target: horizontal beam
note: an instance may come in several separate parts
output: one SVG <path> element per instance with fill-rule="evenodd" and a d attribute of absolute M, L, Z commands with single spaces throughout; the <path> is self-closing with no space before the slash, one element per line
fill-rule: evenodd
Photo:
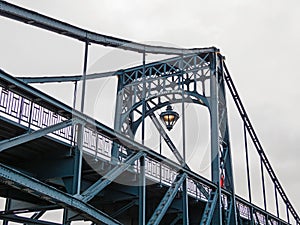
<path fill-rule="evenodd" d="M 110 217 L 106 214 L 90 205 L 86 203 L 67 193 L 61 191 L 38 180 L 9 167 L 2 164 L 0 164 L 0 182 L 1 182 L 10 186 L 17 189 L 22 190 L 40 198 L 55 204 L 72 209 L 74 211 L 76 211 L 82 215 L 86 218 L 89 219 L 97 224 L 102 223 L 113 225 L 117 225 L 122 224 L 114 219 Z"/>
<path fill-rule="evenodd" d="M 58 76 L 44 77 L 46 76 L 40 77 L 16 77 L 20 80 L 26 83 L 42 83 L 67 82 L 74 82 L 78 81 L 83 80 L 83 75 L 75 75 L 71 76 Z M 97 79 L 109 77 L 118 75 L 120 73 L 117 71 L 113 71 L 111 72 L 95 73 L 86 75 L 86 80 Z"/>
<path fill-rule="evenodd" d="M 0 219 L 7 220 L 5 221 L 10 221 L 18 223 L 21 223 L 29 225 L 59 225 L 61 224 L 45 221 L 29 218 L 13 215 L 0 215 Z"/>
<path fill-rule="evenodd" d="M 74 119 L 69 119 L 71 120 L 64 121 L 54 125 L 34 131 L 30 133 L 26 133 L 16 137 L 11 138 L 7 140 L 4 140 L 0 142 L 0 152 L 1 152 L 9 148 L 11 148 L 24 143 L 28 142 L 46 135 L 55 131 L 58 130 L 62 129 L 71 125 L 77 120 Z"/>
<path fill-rule="evenodd" d="M 142 156 L 146 154 L 142 152 L 137 152 L 139 153 L 135 153 L 126 160 L 119 166 L 115 167 L 106 174 L 95 183 L 82 193 L 79 197 L 82 201 L 87 202 L 89 201 L 95 196 L 99 193 L 114 180 L 126 170 L 137 160 Z"/>
<path fill-rule="evenodd" d="M 15 5 L 9 3 L 1 0 L 0 3 L 0 15 L 12 19 L 53 32 L 72 38 L 77 39 L 81 41 L 86 42 L 112 47 L 138 52 L 144 52 L 156 54 L 179 55 L 184 54 L 195 53 L 214 52 L 218 50 L 215 47 L 203 48 L 198 48 L 190 49 L 169 47 L 155 46 L 142 44 L 126 40 L 89 31 L 69 24 L 47 16 L 38 13 Z"/>

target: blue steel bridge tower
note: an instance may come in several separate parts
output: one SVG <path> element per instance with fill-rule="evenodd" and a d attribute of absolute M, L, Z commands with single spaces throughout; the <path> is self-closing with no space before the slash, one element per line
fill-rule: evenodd
<path fill-rule="evenodd" d="M 252 225 L 256 224 L 275 225 L 300 224 L 300 219 L 282 187 L 264 151 L 238 94 L 220 50 L 214 47 L 190 49 L 145 45 L 88 31 L 83 29 L 0 0 L 0 15 L 18 21 L 72 38 L 84 43 L 85 49 L 83 74 L 73 76 L 31 77 L 15 77 L 0 69 L 0 196 L 6 199 L 5 209 L 0 212 L 0 219 L 6 225 L 15 222 L 20 224 L 67 225 L 79 221 L 84 221 L 90 224 L 119 224 L 140 225 L 149 224 Z M 185 107 L 186 103 L 199 105 L 208 109 L 210 118 L 211 162 L 211 179 L 209 180 L 191 170 L 186 161 L 185 150 Z M 111 76 L 118 77 L 114 128 L 108 127 L 84 114 L 86 81 Z M 246 156 L 248 199 L 240 198 L 235 192 L 225 87 L 229 90 L 243 122 Z M 101 45 L 136 52 L 144 56 L 140 66 L 104 73 L 87 74 L 88 49 L 90 45 Z M 75 92 L 78 81 L 82 83 L 82 99 L 79 111 L 29 85 L 32 83 L 50 83 L 52 82 L 74 82 Z M 247 137 L 250 137 L 259 157 L 262 185 L 263 206 L 258 206 L 252 203 L 250 175 L 248 156 Z M 146 119 L 152 123 L 162 139 L 176 158 L 175 162 L 145 146 L 146 127 Z M 177 148 L 169 133 L 178 118 L 178 114 L 171 108 L 177 104 L 181 105 L 182 135 L 182 149 Z M 274 187 L 275 213 L 269 212 L 265 183 L 265 176 L 269 176 Z M 59 223 L 43 219 L 43 215 L 53 210 L 60 210 L 62 217 Z M 161 54 L 171 56 L 166 59 L 150 63 L 146 62 L 146 54 Z M 141 142 L 135 142 L 138 128 L 141 132 Z M 284 216 L 280 210 L 282 204 L 286 210 Z M 157 111 L 168 109 L 158 117 Z"/>
<path fill-rule="evenodd" d="M 143 64 L 140 66 L 119 71 L 118 76 L 118 84 L 117 103 L 115 117 L 115 130 L 119 131 L 130 138 L 134 137 L 139 126 L 142 126 L 142 142 L 143 144 L 145 133 L 144 120 L 149 117 L 178 161 L 186 170 L 190 167 L 185 163 L 185 158 L 175 146 L 164 127 L 156 116 L 155 111 L 174 104 L 183 104 L 188 103 L 199 104 L 208 108 L 210 113 L 211 135 L 211 166 L 212 182 L 218 187 L 209 193 L 203 186 L 196 184 L 197 187 L 202 194 L 207 197 L 211 204 L 207 204 L 202 222 L 213 220 L 213 224 L 218 224 L 222 221 L 221 206 L 221 187 L 220 181 L 224 178 L 224 185 L 221 186 L 233 194 L 226 200 L 231 204 L 230 209 L 223 220 L 230 224 L 236 224 L 236 213 L 234 189 L 230 148 L 229 131 L 228 126 L 224 82 L 224 58 L 216 48 L 209 48 L 198 54 L 187 54 L 154 63 L 145 64 L 145 53 L 143 53 Z M 157 216 L 164 206 L 162 204 L 153 215 L 151 221 L 158 220 Z M 181 173 L 176 176 L 175 182 L 187 182 L 180 178 L 183 176 Z M 119 158 L 118 151 L 114 151 L 114 157 Z M 185 134 L 185 127 L 183 127 L 183 139 Z M 185 115 L 185 111 L 180 114 Z M 186 107 L 182 107 L 183 111 Z M 179 184 L 185 186 L 184 183 Z"/>

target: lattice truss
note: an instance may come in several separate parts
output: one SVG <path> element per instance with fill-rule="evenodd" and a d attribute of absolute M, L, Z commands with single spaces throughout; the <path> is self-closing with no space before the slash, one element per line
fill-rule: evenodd
<path fill-rule="evenodd" d="M 124 70 L 122 74 L 119 77 L 119 87 L 117 99 L 116 124 L 116 129 L 130 137 L 133 137 L 142 119 L 143 110 L 142 108 L 144 99 L 147 105 L 145 117 L 156 110 L 170 103 L 177 103 L 182 101 L 182 97 L 186 101 L 188 101 L 204 105 L 207 105 L 207 98 L 209 96 L 210 60 L 209 52 L 205 54 L 189 55 L 182 56 L 144 65 L 137 67 Z"/>
<path fill-rule="evenodd" d="M 146 117 L 152 114 L 157 110 L 169 104 L 180 103 L 180 102 L 200 104 L 209 108 L 213 100 L 211 99 L 212 91 L 217 96 L 218 112 L 219 140 L 219 154 L 220 161 L 219 166 L 220 174 L 226 177 L 226 170 L 231 171 L 231 160 L 229 156 L 229 149 L 228 126 L 226 104 L 223 74 L 222 57 L 217 57 L 213 54 L 209 52 L 207 53 L 185 55 L 139 66 L 123 70 L 119 78 L 115 119 L 115 129 L 129 137 L 134 138 L 139 126 Z M 211 90 L 211 78 L 215 72 L 217 81 L 217 89 Z M 231 186 L 232 180 L 226 179 L 226 185 Z M 145 103 L 145 111 L 143 114 L 143 106 Z M 232 173 L 227 171 L 231 177 Z"/>

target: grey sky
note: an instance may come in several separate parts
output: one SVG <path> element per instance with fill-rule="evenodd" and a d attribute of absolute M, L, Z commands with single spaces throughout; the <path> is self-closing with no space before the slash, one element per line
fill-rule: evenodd
<path fill-rule="evenodd" d="M 299 14 L 300 4 L 298 0 L 251 0 L 206 1 L 198 0 L 176 1 L 161 1 L 157 0 L 147 1 L 130 0 L 126 1 L 119 0 L 111 1 L 87 0 L 83 1 L 73 0 L 45 0 L 41 1 L 31 0 L 12 0 L 11 2 L 78 26 L 101 33 L 140 42 L 147 42 L 151 41 L 188 48 L 216 46 L 221 49 L 222 54 L 226 56 L 226 61 L 243 102 L 274 169 L 286 192 L 296 209 L 300 212 L 300 190 L 299 171 L 300 155 L 299 151 L 300 129 L 300 108 L 298 104 L 300 96 L 299 84 L 300 78 L 299 65 L 300 37 Z M 0 38 L 0 68 L 12 74 L 21 75 L 41 75 L 80 74 L 82 70 L 83 44 L 75 40 L 67 38 L 1 17 L 0 18 L 1 33 Z M 239 121 L 236 110 L 230 102 L 229 115 L 230 119 L 231 135 L 237 181 L 246 187 L 244 165 L 239 164 L 239 157 L 243 157 L 242 125 Z M 109 65 L 104 65 L 100 63 L 106 60 L 111 52 L 123 54 L 131 54 L 103 47 L 92 46 L 89 57 L 90 71 L 111 69 Z M 67 88 L 60 85 L 49 85 L 40 87 L 54 95 L 59 95 L 61 88 Z M 237 187 L 238 193 L 245 194 L 245 189 Z M 107 117 L 103 116 L 102 121 L 111 120 L 111 115 Z M 66 97 L 64 101 L 71 102 L 71 94 Z M 114 85 L 114 81 L 107 80 L 108 85 Z"/>

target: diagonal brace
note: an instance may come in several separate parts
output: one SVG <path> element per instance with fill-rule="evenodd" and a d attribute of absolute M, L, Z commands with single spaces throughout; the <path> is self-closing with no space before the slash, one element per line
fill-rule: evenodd
<path fill-rule="evenodd" d="M 0 215 L 0 219 L 3 219 L 14 222 L 21 223 L 28 225 L 59 225 L 61 224 L 46 221 L 38 220 L 30 218 L 24 217 L 13 215 Z"/>
<path fill-rule="evenodd" d="M 161 136 L 162 136 L 166 143 L 169 147 L 172 152 L 181 165 L 185 167 L 186 169 L 190 170 L 189 166 L 184 162 L 184 160 L 179 152 L 175 146 L 171 139 L 166 132 L 159 121 L 154 113 L 153 112 L 149 115 L 155 126 L 159 132 Z M 201 184 L 197 183 L 195 183 L 200 192 L 207 198 L 209 197 L 209 193 L 207 191 Z"/>
<path fill-rule="evenodd" d="M 85 218 L 97 223 L 97 224 L 102 223 L 112 225 L 118 225 L 122 223 L 112 218 L 103 212 L 84 202 L 67 193 L 61 191 L 43 182 L 2 164 L 0 164 L 0 182 L 8 185 L 14 188 L 22 190 L 52 203 L 66 207 L 84 215 Z"/>
<path fill-rule="evenodd" d="M 36 139 L 58 130 L 62 129 L 71 125 L 74 124 L 78 123 L 79 122 L 75 119 L 70 119 L 51 126 L 34 131 L 30 133 L 26 133 L 16 137 L 14 137 L 10 139 L 1 141 L 0 144 L 0 152 L 4 151 L 5 150 L 30 141 Z"/>
<path fill-rule="evenodd" d="M 149 115 L 155 126 L 159 132 L 161 136 L 162 136 L 166 143 L 169 147 L 171 151 L 172 151 L 176 158 L 182 166 L 185 166 L 185 163 L 181 155 L 168 135 L 162 126 L 154 113 L 153 112 L 149 114 Z"/>
<path fill-rule="evenodd" d="M 115 179 L 131 166 L 133 162 L 134 162 L 146 153 L 142 152 L 137 152 L 126 159 L 120 166 L 116 166 L 101 178 L 95 183 L 82 193 L 78 198 L 85 202 L 89 201 L 100 192 Z"/>
<path fill-rule="evenodd" d="M 31 218 L 24 217 L 13 215 L 0 215 L 0 218 L 5 220 L 14 222 L 21 223 L 28 225 L 59 225 L 61 224 L 46 221 L 33 219 Z"/>
<path fill-rule="evenodd" d="M 167 211 L 172 202 L 176 195 L 180 187 L 183 183 L 187 176 L 184 172 L 183 174 L 178 174 L 175 179 L 175 180 L 171 185 L 159 204 L 158 206 L 149 220 L 147 224 L 148 225 L 158 225 Z"/>
<path fill-rule="evenodd" d="M 130 202 L 122 207 L 112 214 L 112 217 L 115 218 L 118 216 L 122 214 L 127 210 L 135 205 L 139 204 L 138 203 L 138 200 L 134 200 Z"/>

